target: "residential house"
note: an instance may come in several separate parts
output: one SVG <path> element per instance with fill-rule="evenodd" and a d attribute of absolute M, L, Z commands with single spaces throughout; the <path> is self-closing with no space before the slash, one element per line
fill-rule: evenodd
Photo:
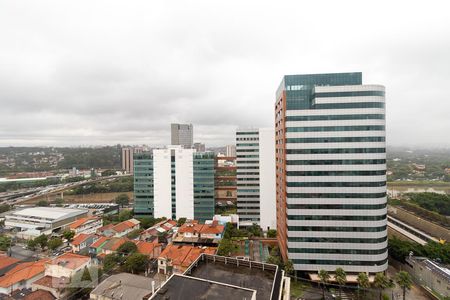
<path fill-rule="evenodd" d="M 176 234 L 173 239 L 173 243 L 190 243 L 208 246 L 214 245 L 218 245 L 223 236 L 225 226 L 219 225 L 218 221 L 214 221 L 209 224 L 198 224 L 196 221 L 183 224 L 178 230 Z"/>
<path fill-rule="evenodd" d="M 170 234 L 176 226 L 177 222 L 173 220 L 164 220 L 143 231 L 140 235 L 140 239 L 146 241 L 152 241 L 159 238 L 159 237 L 163 236 L 167 239 Z"/>
<path fill-rule="evenodd" d="M 140 221 L 139 221 L 135 219 L 131 219 L 119 223 L 115 225 L 111 225 L 111 224 L 104 226 L 98 229 L 97 232 L 98 233 L 104 236 L 113 237 L 123 237 L 135 230 L 140 228 Z"/>
<path fill-rule="evenodd" d="M 16 290 L 31 288 L 32 283 L 44 276 L 45 266 L 46 260 L 41 260 L 33 262 L 27 262 L 21 263 L 17 265 L 13 268 L 6 272 L 4 276 L 0 277 L 0 294 L 9 294 Z"/>
<path fill-rule="evenodd" d="M 99 217 L 87 217 L 79 219 L 78 220 L 69 225 L 69 229 L 75 233 L 75 235 L 82 233 L 87 234 L 94 234 L 97 230 L 103 226 L 103 219 Z"/>
<path fill-rule="evenodd" d="M 91 265 L 91 257 L 80 255 L 72 253 L 66 253 L 46 263 L 44 276 L 32 284 L 32 291 L 40 290 L 44 290 L 49 292 L 58 299 L 64 298 L 68 291 L 66 288 L 72 278 L 77 274 L 84 271 L 85 268 L 89 268 Z"/>
<path fill-rule="evenodd" d="M 188 245 L 178 245 L 170 244 L 163 250 L 158 258 L 158 272 L 163 274 L 178 273 L 183 273 L 191 263 L 197 259 L 202 253 L 211 254 L 215 254 L 217 249 L 218 248 L 212 247 L 199 247 Z"/>
<path fill-rule="evenodd" d="M 89 252 L 89 246 L 99 239 L 98 235 L 93 234 L 89 234 L 81 233 L 74 237 L 74 238 L 70 244 L 74 253 L 87 252 Z"/>
<path fill-rule="evenodd" d="M 6 256 L 0 256 L 0 276 L 2 276 L 17 265 L 17 264 L 21 261 L 17 259 L 12 257 Z"/>

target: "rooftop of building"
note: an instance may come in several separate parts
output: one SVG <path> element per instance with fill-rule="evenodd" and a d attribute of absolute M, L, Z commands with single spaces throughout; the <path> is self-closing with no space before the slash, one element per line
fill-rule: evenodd
<path fill-rule="evenodd" d="M 94 234 L 87 234 L 81 233 L 77 235 L 76 235 L 72 241 L 71 242 L 72 245 L 77 246 L 81 244 L 83 242 L 92 237 L 96 237 L 95 236 Z"/>
<path fill-rule="evenodd" d="M 413 256 L 406 259 L 408 263 L 416 263 L 420 264 L 428 269 L 435 274 L 446 280 L 446 281 L 450 283 L 450 269 L 443 265 L 438 262 L 429 259 L 425 257 L 415 257 Z"/>
<path fill-rule="evenodd" d="M 74 230 L 78 228 L 83 225 L 93 222 L 94 222 L 100 219 L 99 217 L 85 217 L 77 220 L 69 225 L 69 228 Z"/>
<path fill-rule="evenodd" d="M 252 299 L 256 292 L 255 290 L 248 289 L 217 282 L 181 275 L 175 274 L 149 299 L 187 299 L 185 300 L 194 299 L 206 299 L 210 300 L 233 299 Z"/>
<path fill-rule="evenodd" d="M 177 265 L 187 267 L 201 255 L 202 253 L 213 254 L 216 252 L 217 248 L 213 247 L 197 247 L 189 245 L 178 245 L 170 244 L 160 253 L 159 259 L 166 259 L 171 261 L 172 265 Z"/>
<path fill-rule="evenodd" d="M 45 264 L 48 260 L 40 260 L 38 261 L 21 263 L 17 265 L 12 269 L 7 272 L 4 276 L 0 277 L 0 287 L 6 288 L 12 285 L 22 281 L 28 280 L 41 273 L 45 272 Z"/>
<path fill-rule="evenodd" d="M 249 289 L 256 290 L 257 299 L 277 299 L 281 288 L 282 273 L 276 265 L 262 263 L 256 262 L 239 260 L 237 259 L 214 255 L 202 254 L 194 264 L 186 270 L 184 274 L 190 276 L 230 285 L 236 286 Z M 223 298 L 231 298 L 227 295 L 223 295 Z"/>
<path fill-rule="evenodd" d="M 225 226 L 221 225 L 218 224 L 218 221 L 214 221 L 210 224 L 200 224 L 196 221 L 191 221 L 193 222 L 187 222 L 182 225 L 178 230 L 177 232 L 180 233 L 190 233 L 197 234 L 195 233 L 206 234 L 220 234 L 224 232 Z"/>
<path fill-rule="evenodd" d="M 31 207 L 20 210 L 17 210 L 11 213 L 9 216 L 32 217 L 39 219 L 47 219 L 52 221 L 56 221 L 84 214 L 87 214 L 88 210 L 57 207 Z"/>
<path fill-rule="evenodd" d="M 147 277 L 135 275 L 127 273 L 120 273 L 109 277 L 99 284 L 91 293 L 91 295 L 103 296 L 103 297 L 126 300 L 133 300 L 142 299 L 147 295 L 151 294 L 152 279 Z"/>
<path fill-rule="evenodd" d="M 6 256 L 0 256 L 0 270 L 6 269 L 7 268 L 13 265 L 18 263 L 21 260 L 12 257 Z"/>
<path fill-rule="evenodd" d="M 65 253 L 48 262 L 48 264 L 53 265 L 58 265 L 67 268 L 72 269 L 76 269 L 88 262 L 90 261 L 90 257 L 85 256 L 72 253 Z"/>

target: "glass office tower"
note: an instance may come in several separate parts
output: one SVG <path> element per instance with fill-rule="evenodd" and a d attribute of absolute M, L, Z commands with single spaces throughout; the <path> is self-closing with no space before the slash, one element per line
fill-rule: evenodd
<path fill-rule="evenodd" d="M 387 267 L 386 173 L 385 128 L 385 87 L 378 85 L 362 85 L 362 73 L 339 73 L 335 74 L 294 75 L 284 76 L 276 94 L 275 113 L 277 220 L 278 237 L 283 258 L 292 260 L 295 270 L 316 272 L 321 269 L 333 271 L 339 266 L 350 273 L 367 272 L 372 273 L 384 271 Z"/>

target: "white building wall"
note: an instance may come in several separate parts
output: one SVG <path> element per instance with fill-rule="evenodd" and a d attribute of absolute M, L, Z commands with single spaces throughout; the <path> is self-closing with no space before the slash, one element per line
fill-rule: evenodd
<path fill-rule="evenodd" d="M 172 216 L 171 201 L 171 158 L 170 149 L 154 149 L 153 152 L 154 183 L 154 217 L 159 218 L 164 217 L 169 218 Z"/>
<path fill-rule="evenodd" d="M 176 188 L 175 186 L 176 194 L 176 219 L 183 217 L 190 219 L 194 219 L 194 206 L 193 175 L 193 157 L 194 149 L 183 149 L 179 148 L 175 150 L 175 178 Z"/>
<path fill-rule="evenodd" d="M 263 230 L 267 230 L 267 228 L 276 229 L 276 185 L 275 146 L 275 133 L 274 128 L 265 128 L 259 130 L 259 150 L 260 160 L 259 164 L 260 176 L 260 226 Z"/>

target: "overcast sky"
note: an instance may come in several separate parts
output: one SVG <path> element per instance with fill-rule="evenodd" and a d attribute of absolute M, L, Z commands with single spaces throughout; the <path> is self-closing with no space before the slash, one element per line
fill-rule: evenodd
<path fill-rule="evenodd" d="M 387 125 L 388 145 L 450 146 L 450 6 L 444 1 L 266 1 L 60 1 L 0 1 L 0 146 L 136 144 L 162 145 L 170 142 L 170 122 L 194 123 L 194 140 L 215 146 L 233 143 L 235 127 L 265 127 L 273 125 L 275 92 L 284 74 L 297 74 L 362 71 L 364 84 L 385 84 L 387 93 Z"/>

